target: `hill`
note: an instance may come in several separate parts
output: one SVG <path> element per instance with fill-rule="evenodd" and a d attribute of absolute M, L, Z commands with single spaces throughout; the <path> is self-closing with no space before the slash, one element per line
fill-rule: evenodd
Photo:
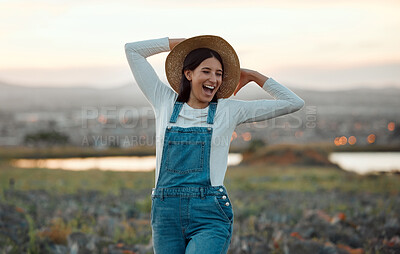
<path fill-rule="evenodd" d="M 136 84 L 127 84 L 116 88 L 104 89 L 89 88 L 84 86 L 80 87 L 30 87 L 18 85 L 8 84 L 0 82 L 0 109 L 7 112 L 30 111 L 59 111 L 80 109 L 84 106 L 126 106 L 141 107 L 150 106 L 146 99 Z M 385 87 L 380 89 L 373 89 L 369 88 L 335 91 L 317 91 L 313 90 L 291 89 L 306 101 L 306 105 L 318 106 L 318 110 L 321 112 L 341 114 L 349 113 L 349 110 L 367 114 L 374 113 L 381 113 L 396 112 L 396 109 L 400 108 L 400 89 L 396 88 Z M 237 96 L 232 98 L 245 100 L 249 100 L 271 98 L 268 94 L 262 92 L 258 86 L 253 84 L 244 88 Z"/>

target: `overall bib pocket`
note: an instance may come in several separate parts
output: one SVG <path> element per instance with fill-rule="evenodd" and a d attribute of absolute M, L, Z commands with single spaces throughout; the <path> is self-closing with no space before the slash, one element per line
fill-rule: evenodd
<path fill-rule="evenodd" d="M 188 140 L 184 141 L 168 141 L 165 151 L 166 160 L 165 165 L 166 170 L 171 173 L 182 174 L 186 174 L 194 172 L 202 172 L 204 167 L 204 156 L 205 142 L 199 141 L 191 141 Z"/>

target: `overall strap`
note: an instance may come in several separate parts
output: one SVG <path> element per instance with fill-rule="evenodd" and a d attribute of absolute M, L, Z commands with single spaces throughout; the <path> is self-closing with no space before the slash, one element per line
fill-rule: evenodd
<path fill-rule="evenodd" d="M 209 107 L 207 121 L 208 124 L 213 124 L 217 106 L 217 102 L 210 102 Z"/>
<path fill-rule="evenodd" d="M 170 123 L 176 123 L 178 116 L 182 108 L 183 104 L 182 102 L 178 102 L 176 101 L 174 105 L 173 113 L 172 114 L 170 119 Z"/>

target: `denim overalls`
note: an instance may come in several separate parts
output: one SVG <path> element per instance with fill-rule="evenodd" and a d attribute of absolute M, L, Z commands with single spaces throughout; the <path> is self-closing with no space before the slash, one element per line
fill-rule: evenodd
<path fill-rule="evenodd" d="M 213 129 L 209 127 L 194 127 L 184 128 L 170 125 L 176 122 L 183 103 L 175 102 L 174 109 L 165 133 L 164 145 L 159 175 L 156 187 L 152 191 L 152 199 L 151 222 L 152 226 L 154 250 L 156 254 L 169 253 L 167 254 L 194 253 L 199 254 L 226 253 L 231 240 L 233 221 L 233 210 L 226 189 L 222 186 L 211 186 L 210 175 L 210 159 L 211 141 Z M 208 125 L 213 125 L 217 104 L 212 101 L 209 105 L 207 120 Z"/>

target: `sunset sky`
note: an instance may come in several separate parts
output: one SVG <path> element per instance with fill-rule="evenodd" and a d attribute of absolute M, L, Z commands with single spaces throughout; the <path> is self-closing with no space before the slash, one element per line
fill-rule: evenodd
<path fill-rule="evenodd" d="M 259 1 L 228 0 L 210 1 L 157 0 L 153 1 L 117 0 L 112 1 L 98 0 L 0 0 L 0 83 L 4 83 L 34 86 L 86 86 L 104 88 L 122 86 L 134 81 L 125 57 L 124 46 L 125 42 L 165 37 L 190 37 L 203 34 L 219 35 L 231 43 L 238 53 L 242 67 L 255 69 L 293 88 L 332 90 L 359 87 L 376 87 L 395 86 L 400 88 L 400 1 L 339 0 L 335 1 L 307 0 Z M 163 53 L 149 59 L 162 79 L 165 80 L 164 61 L 167 54 Z"/>

